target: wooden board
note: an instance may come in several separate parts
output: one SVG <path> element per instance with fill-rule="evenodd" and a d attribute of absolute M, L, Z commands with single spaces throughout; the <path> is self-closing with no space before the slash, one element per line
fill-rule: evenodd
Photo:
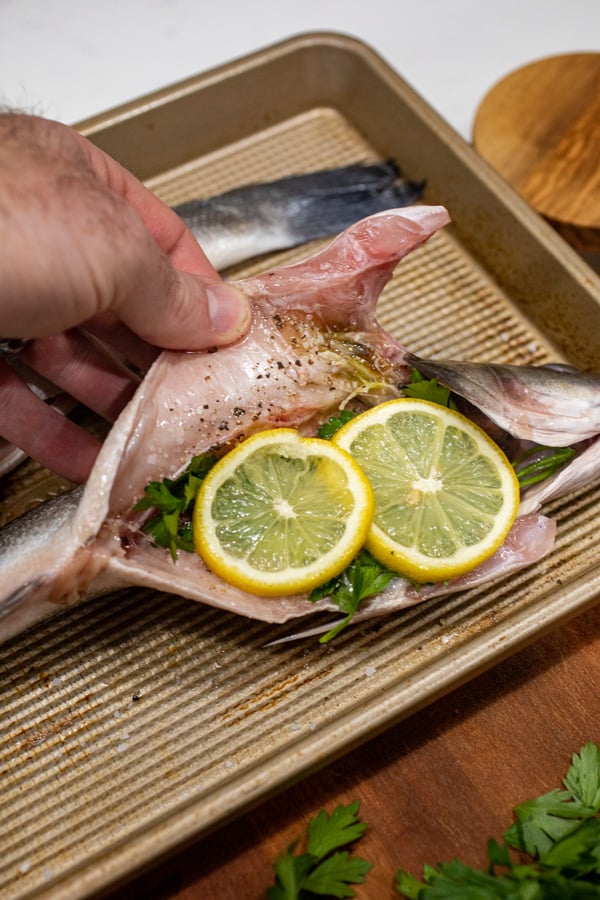
<path fill-rule="evenodd" d="M 479 153 L 499 171 L 534 208 L 554 225 L 572 245 L 581 250 L 596 251 L 600 249 L 600 53 L 577 53 L 539 60 L 512 72 L 493 87 L 483 100 L 476 114 L 473 131 L 473 142 Z"/>

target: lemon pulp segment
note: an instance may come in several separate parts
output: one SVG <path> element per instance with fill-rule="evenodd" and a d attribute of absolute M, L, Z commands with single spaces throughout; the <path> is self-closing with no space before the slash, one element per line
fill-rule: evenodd
<path fill-rule="evenodd" d="M 253 593 L 272 596 L 309 590 L 340 573 L 364 544 L 374 510 L 372 490 L 362 470 L 347 452 L 328 441 L 301 437 L 295 430 L 282 428 L 258 433 L 245 441 L 221 459 L 207 476 L 199 492 L 194 509 L 194 538 L 196 550 L 210 568 L 225 580 Z"/>
<path fill-rule="evenodd" d="M 380 562 L 420 583 L 445 580 L 467 572 L 494 553 L 503 542 L 517 514 L 519 499 L 519 487 L 513 468 L 499 447 L 480 429 L 459 413 L 428 401 L 405 398 L 384 403 L 358 416 L 342 427 L 333 439 L 359 462 L 372 486 L 375 499 L 375 515 L 366 543 L 369 550 Z"/>

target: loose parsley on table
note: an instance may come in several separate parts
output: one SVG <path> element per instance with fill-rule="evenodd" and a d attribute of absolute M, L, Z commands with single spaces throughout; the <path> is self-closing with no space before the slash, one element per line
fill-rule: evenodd
<path fill-rule="evenodd" d="M 565 790 L 556 789 L 514 807 L 515 823 L 504 832 L 502 845 L 491 838 L 488 842 L 488 868 L 484 871 L 472 869 L 459 860 L 424 868 L 422 882 L 400 868 L 396 876 L 396 888 L 401 895 L 411 900 L 517 900 L 584 900 L 600 897 L 600 748 L 590 741 L 575 755 L 563 783 Z M 511 848 L 528 855 L 529 861 L 514 860 L 509 853 Z"/>
<path fill-rule="evenodd" d="M 589 741 L 573 758 L 563 783 L 565 789 L 556 789 L 514 807 L 515 823 L 503 834 L 503 844 L 491 838 L 487 845 L 488 867 L 478 871 L 457 859 L 435 866 L 425 865 L 421 881 L 400 867 L 396 872 L 395 889 L 406 900 L 598 900 L 600 896 L 600 747 Z M 267 900 L 313 900 L 317 897 L 345 898 L 356 896 L 350 885 L 363 883 L 372 866 L 369 862 L 339 849 L 359 839 L 368 826 L 358 820 L 359 801 L 355 801 L 347 806 L 338 806 L 330 816 L 323 810 L 308 824 L 306 850 L 296 854 L 300 839 L 279 855 L 274 865 L 275 883 L 267 892 Z M 518 859 L 511 855 L 511 850 L 520 851 Z"/>
<path fill-rule="evenodd" d="M 352 857 L 345 848 L 360 838 L 368 826 L 358 819 L 359 802 L 355 801 L 347 806 L 338 806 L 330 816 L 322 809 L 314 819 L 309 820 L 305 852 L 296 853 L 300 840 L 294 841 L 274 862 L 275 884 L 267 890 L 267 900 L 307 900 L 316 896 L 322 897 L 349 898 L 356 896 L 350 885 L 363 883 L 372 864 L 359 857 Z"/>

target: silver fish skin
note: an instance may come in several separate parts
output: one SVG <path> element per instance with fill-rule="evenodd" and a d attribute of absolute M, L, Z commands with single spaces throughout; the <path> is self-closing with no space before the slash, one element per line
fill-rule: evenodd
<path fill-rule="evenodd" d="M 266 600 L 231 587 L 209 572 L 196 554 L 181 554 L 175 566 L 166 550 L 151 546 L 131 509 L 148 481 L 179 473 L 192 456 L 218 444 L 236 442 L 251 431 L 282 424 L 313 430 L 316 423 L 351 397 L 362 396 L 367 403 L 397 395 L 408 374 L 404 348 L 378 326 L 375 319 L 376 300 L 399 260 L 424 242 L 450 220 L 445 208 L 420 206 L 379 213 L 350 227 L 327 247 L 304 262 L 238 282 L 253 304 L 253 321 L 249 334 L 236 344 L 212 353 L 162 353 L 107 436 L 84 491 L 33 512 L 28 521 L 16 521 L 0 531 L 0 620 L 0 640 L 7 639 L 47 615 L 88 596 L 133 584 L 178 594 L 254 618 L 275 622 L 316 611 L 303 595 Z"/>
<path fill-rule="evenodd" d="M 192 231 L 215 268 L 222 270 L 257 256 L 338 234 L 357 221 L 381 211 L 416 204 L 421 198 L 425 184 L 403 179 L 396 165 L 389 161 L 370 165 L 358 164 L 285 177 L 271 182 L 246 185 L 213 197 L 192 200 L 173 207 Z"/>
<path fill-rule="evenodd" d="M 520 366 L 423 359 L 409 353 L 408 362 L 420 372 L 430 378 L 434 378 L 476 407 L 498 426 L 513 437 L 553 447 L 569 446 L 594 437 L 600 433 L 600 374 L 581 372 L 566 366 Z"/>

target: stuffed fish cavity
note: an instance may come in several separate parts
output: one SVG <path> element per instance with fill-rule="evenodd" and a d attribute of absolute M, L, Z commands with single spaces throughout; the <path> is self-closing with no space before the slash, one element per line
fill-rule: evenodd
<path fill-rule="evenodd" d="M 417 206 L 378 213 L 351 226 L 323 250 L 303 262 L 236 283 L 252 301 L 253 321 L 249 334 L 237 344 L 209 353 L 162 352 L 108 435 L 86 486 L 41 507 L 0 531 L 0 640 L 10 637 L 67 604 L 132 583 L 174 593 L 258 619 L 279 623 L 317 610 L 303 595 L 271 599 L 259 598 L 222 582 L 193 554 L 181 554 L 175 563 L 166 549 L 154 546 L 142 530 L 142 518 L 132 510 L 149 481 L 178 475 L 194 455 L 236 443 L 258 430 L 288 425 L 310 435 L 330 415 L 348 403 L 365 407 L 400 395 L 417 360 L 375 322 L 376 301 L 400 258 L 423 243 L 450 219 L 444 207 Z M 549 551 L 554 535 L 553 523 L 538 513 L 539 504 L 531 504 L 503 553 L 482 580 L 524 565 Z M 365 606 L 364 616 L 386 612 L 434 596 L 436 590 L 419 595 L 400 577 L 381 596 Z M 600 422 L 594 422 L 584 440 L 593 446 L 600 431 Z M 595 398 L 600 396 L 600 379 L 585 383 Z M 525 525 L 538 535 L 533 549 L 524 534 Z M 586 473 L 586 479 L 597 473 L 595 462 Z M 460 589 L 460 585 L 439 587 L 438 591 Z M 327 600 L 317 606 L 328 609 Z"/>

